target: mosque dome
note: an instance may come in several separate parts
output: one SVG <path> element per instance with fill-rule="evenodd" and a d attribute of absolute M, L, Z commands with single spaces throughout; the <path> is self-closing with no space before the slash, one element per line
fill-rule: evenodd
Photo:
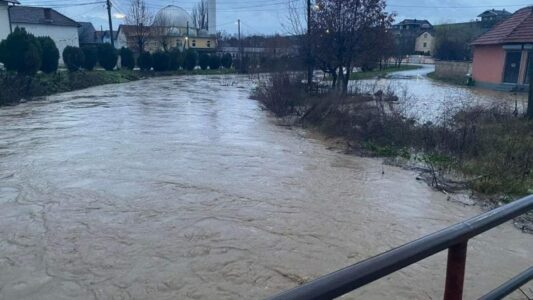
<path fill-rule="evenodd" d="M 192 18 L 188 12 L 182 8 L 177 6 L 169 5 L 159 10 L 154 19 L 153 25 L 156 26 L 172 27 L 179 28 L 185 28 L 188 26 L 192 28 L 196 27 L 193 24 Z"/>

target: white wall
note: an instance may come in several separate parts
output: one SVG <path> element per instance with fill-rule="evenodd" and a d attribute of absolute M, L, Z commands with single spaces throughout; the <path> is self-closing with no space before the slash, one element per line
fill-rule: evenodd
<path fill-rule="evenodd" d="M 17 27 L 24 27 L 27 32 L 31 33 L 37 37 L 40 36 L 48 36 L 53 39 L 60 53 L 60 59 L 59 63 L 63 65 L 62 54 L 63 50 L 68 46 L 72 46 L 79 47 L 79 40 L 78 31 L 77 27 L 60 26 L 33 24 L 13 23 L 12 25 L 13 29 Z"/>
<path fill-rule="evenodd" d="M 0 41 L 6 38 L 10 33 L 8 9 L 7 3 L 5 2 L 0 1 Z"/>
<path fill-rule="evenodd" d="M 415 51 L 420 52 L 428 52 L 432 55 L 434 54 L 435 44 L 435 39 L 432 34 L 426 32 L 422 34 L 416 39 Z"/>

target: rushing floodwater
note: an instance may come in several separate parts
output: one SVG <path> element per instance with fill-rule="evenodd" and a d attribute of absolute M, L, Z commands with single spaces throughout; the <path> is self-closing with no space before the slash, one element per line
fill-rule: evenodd
<path fill-rule="evenodd" d="M 280 127 L 248 97 L 249 84 L 233 85 L 236 77 L 199 77 L 160 78 L 126 84 L 100 87 L 53 96 L 42 100 L 0 109 L 0 299 L 254 299 L 263 298 L 325 273 L 330 272 L 480 213 L 480 209 L 446 201 L 446 196 L 415 180 L 415 173 L 384 165 L 378 160 L 344 155 L 327 149 L 321 141 L 307 137 L 305 132 Z M 469 245 L 466 285 L 466 300 L 478 297 L 533 264 L 533 238 L 506 224 L 473 240 Z M 443 253 L 360 290 L 349 297 L 361 299 L 438 299 L 443 293 L 445 257 Z M 521 299 L 517 292 L 512 299 Z"/>
<path fill-rule="evenodd" d="M 501 92 L 484 89 L 465 87 L 452 86 L 448 84 L 429 79 L 426 75 L 435 70 L 434 65 L 423 65 L 421 69 L 399 72 L 390 75 L 387 79 L 373 80 L 367 80 L 351 83 L 366 91 L 374 91 L 391 89 L 397 93 L 403 101 L 403 106 L 408 114 L 414 116 L 423 121 L 433 121 L 442 113 L 447 110 L 461 108 L 466 106 L 479 105 L 487 106 L 504 104 L 510 107 L 511 110 L 525 111 L 527 107 L 527 93 L 521 93 Z"/>

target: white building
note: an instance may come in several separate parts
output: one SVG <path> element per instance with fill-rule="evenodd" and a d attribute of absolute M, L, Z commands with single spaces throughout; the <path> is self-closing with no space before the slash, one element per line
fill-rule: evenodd
<path fill-rule="evenodd" d="M 423 33 L 417 37 L 415 47 L 415 51 L 419 53 L 430 54 L 428 55 L 433 55 L 435 51 L 435 38 L 433 34 L 429 32 L 425 32 Z"/>
<path fill-rule="evenodd" d="M 18 4 L 18 2 L 14 0 L 0 0 L 0 40 L 2 40 L 6 38 L 10 33 L 11 32 L 11 28 L 9 20 L 9 15 L 10 5 Z"/>
<path fill-rule="evenodd" d="M 50 8 L 22 6 L 16 5 L 7 5 L 9 3 L 17 4 L 15 0 L 0 0 L 0 40 L 5 39 L 9 33 L 17 27 L 26 29 L 26 31 L 36 36 L 48 36 L 53 39 L 61 55 L 64 49 L 68 46 L 72 46 L 79 47 L 79 41 L 78 30 L 79 24 L 71 19 Z M 60 64 L 63 63 L 62 58 L 60 58 Z"/>
<path fill-rule="evenodd" d="M 200 51 L 213 52 L 217 50 L 216 21 L 216 0 L 208 0 L 207 20 L 207 28 L 200 28 L 199 24 L 195 23 L 191 15 L 184 9 L 178 6 L 172 5 L 168 5 L 158 11 L 151 26 L 129 24 L 131 25 L 120 25 L 118 31 L 115 46 L 116 48 L 125 47 L 140 51 L 142 46 L 144 51 L 154 52 L 162 49 L 177 48 L 181 50 L 190 49 L 194 49 Z M 144 45 L 139 45 L 139 40 L 144 40 Z"/>

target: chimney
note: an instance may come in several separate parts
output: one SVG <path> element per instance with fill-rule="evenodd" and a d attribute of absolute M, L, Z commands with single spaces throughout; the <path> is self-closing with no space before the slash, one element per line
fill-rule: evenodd
<path fill-rule="evenodd" d="M 216 0 L 208 0 L 208 33 L 211 35 L 216 35 L 217 31 L 216 24 Z"/>

